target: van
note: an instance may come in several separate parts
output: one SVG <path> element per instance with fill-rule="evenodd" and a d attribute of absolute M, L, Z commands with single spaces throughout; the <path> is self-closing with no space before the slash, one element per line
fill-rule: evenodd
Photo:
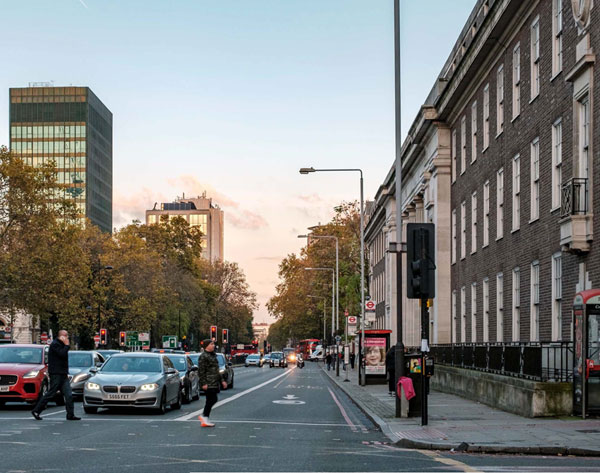
<path fill-rule="evenodd" d="M 310 361 L 319 361 L 324 359 L 325 355 L 324 350 L 322 345 L 317 345 L 316 347 L 310 355 L 309 358 Z"/>

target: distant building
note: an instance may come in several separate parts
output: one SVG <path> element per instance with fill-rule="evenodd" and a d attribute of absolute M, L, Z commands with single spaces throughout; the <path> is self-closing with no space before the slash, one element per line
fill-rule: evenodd
<path fill-rule="evenodd" d="M 261 344 L 264 340 L 267 340 L 269 331 L 270 325 L 269 323 L 252 323 L 254 339 L 259 341 L 259 347 Z"/>
<path fill-rule="evenodd" d="M 224 212 L 215 204 L 213 204 L 212 198 L 207 198 L 205 192 L 202 195 L 195 198 L 177 198 L 173 203 L 161 203 L 159 209 L 156 208 L 156 203 L 154 209 L 146 211 L 146 224 L 155 224 L 160 222 L 162 216 L 166 216 L 170 219 L 180 216 L 187 220 L 190 225 L 199 227 L 203 235 L 203 257 L 211 261 L 223 261 L 224 217 Z"/>
<path fill-rule="evenodd" d="M 82 220 L 86 217 L 105 232 L 112 231 L 112 113 L 88 87 L 56 87 L 45 85 L 10 89 L 10 150 L 35 168 L 53 160 L 56 164 L 60 197 L 68 197 L 76 202 Z"/>
<path fill-rule="evenodd" d="M 38 319 L 36 323 L 33 316 L 23 311 L 16 311 L 13 315 L 3 310 L 0 314 L 0 343 L 39 343 L 40 329 L 40 324 Z"/>

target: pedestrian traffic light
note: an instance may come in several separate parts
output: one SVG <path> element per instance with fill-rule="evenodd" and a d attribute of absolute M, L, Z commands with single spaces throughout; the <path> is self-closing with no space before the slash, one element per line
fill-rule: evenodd
<path fill-rule="evenodd" d="M 434 297 L 435 292 L 434 229 L 434 224 L 422 223 L 409 223 L 407 226 L 407 298 L 420 299 L 429 299 Z"/>
<path fill-rule="evenodd" d="M 100 345 L 107 345 L 107 330 L 102 328 L 100 330 Z"/>
<path fill-rule="evenodd" d="M 126 332 L 122 331 L 120 333 L 120 346 L 125 346 L 126 342 Z"/>
<path fill-rule="evenodd" d="M 222 341 L 224 345 L 229 343 L 228 332 L 230 330 L 226 329 L 223 329 L 222 332 Z"/>
<path fill-rule="evenodd" d="M 214 325 L 210 327 L 211 334 L 210 337 L 215 343 L 217 339 L 217 326 L 214 326 Z"/>

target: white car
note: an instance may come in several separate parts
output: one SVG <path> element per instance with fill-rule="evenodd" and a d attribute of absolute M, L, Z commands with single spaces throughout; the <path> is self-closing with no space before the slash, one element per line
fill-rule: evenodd
<path fill-rule="evenodd" d="M 253 355 L 248 355 L 245 361 L 245 367 L 253 366 L 262 367 L 263 365 L 263 359 L 257 354 L 251 354 Z"/>

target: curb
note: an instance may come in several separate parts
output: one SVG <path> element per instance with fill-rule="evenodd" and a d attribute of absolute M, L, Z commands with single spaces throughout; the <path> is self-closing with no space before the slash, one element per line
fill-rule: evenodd
<path fill-rule="evenodd" d="M 391 429 L 385 421 L 358 400 L 354 399 L 348 391 L 344 388 L 343 384 L 338 382 L 332 377 L 325 373 L 331 382 L 340 388 L 350 399 L 393 443 L 397 447 L 408 449 L 438 450 L 444 451 L 478 453 L 501 454 L 541 455 L 556 456 L 583 456 L 600 457 L 600 449 L 590 449 L 574 447 L 548 446 L 491 445 L 458 443 L 430 442 L 401 438 L 394 432 Z"/>

